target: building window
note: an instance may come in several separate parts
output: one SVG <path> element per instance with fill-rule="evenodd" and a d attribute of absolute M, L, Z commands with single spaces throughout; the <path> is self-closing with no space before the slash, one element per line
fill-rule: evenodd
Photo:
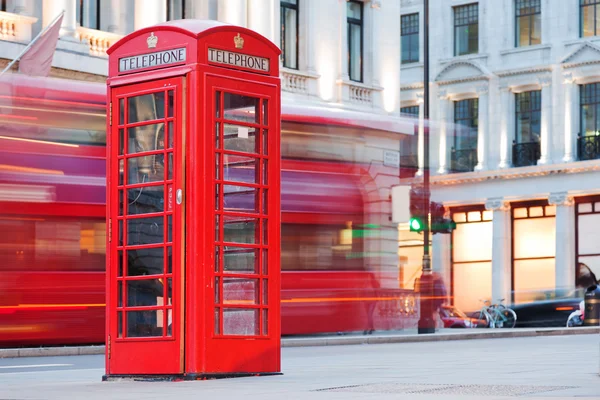
<path fill-rule="evenodd" d="M 402 63 L 412 63 L 419 62 L 419 13 L 401 16 L 401 29 Z"/>
<path fill-rule="evenodd" d="M 282 0 L 280 4 L 281 22 L 281 45 L 283 66 L 287 68 L 298 69 L 298 61 L 299 25 L 298 20 L 299 16 L 298 11 L 298 0 Z"/>
<path fill-rule="evenodd" d="M 455 102 L 454 118 L 455 126 L 454 145 L 452 149 L 451 168 L 453 172 L 465 172 L 472 171 L 477 163 L 477 143 L 478 121 L 478 99 L 468 99 Z"/>
<path fill-rule="evenodd" d="M 580 0 L 580 33 L 581 37 L 587 37 L 596 36 L 600 34 L 600 24 L 598 20 L 600 17 L 600 0 Z"/>
<path fill-rule="evenodd" d="M 600 197 L 594 197 L 576 198 L 576 235 L 577 239 L 576 244 L 577 255 L 576 278 L 575 284 L 578 289 L 584 289 L 596 283 L 600 276 L 600 252 L 598 248 L 598 243 L 600 239 L 600 231 L 597 226 L 600 226 Z"/>
<path fill-rule="evenodd" d="M 350 80 L 359 82 L 363 82 L 363 4 L 361 1 L 349 0 L 347 3 L 348 59 L 348 67 Z"/>
<path fill-rule="evenodd" d="M 587 160 L 600 158 L 600 83 L 595 83 L 580 86 L 580 135 L 578 139 L 578 156 L 579 160 Z"/>
<path fill-rule="evenodd" d="M 83 27 L 91 29 L 100 30 L 100 0 L 80 0 L 76 2 L 76 9 L 77 21 L 81 27 Z"/>
<path fill-rule="evenodd" d="M 535 165 L 540 157 L 541 111 L 541 91 L 530 91 L 521 93 L 515 94 L 516 104 L 516 136 L 513 145 L 513 166 L 518 167 Z"/>
<path fill-rule="evenodd" d="M 541 42 L 541 0 L 516 0 L 516 46 L 519 47 L 540 44 Z"/>
<path fill-rule="evenodd" d="M 455 7 L 454 8 L 454 29 L 455 51 L 455 56 L 478 53 L 478 3 Z"/>
<path fill-rule="evenodd" d="M 481 308 L 482 304 L 479 299 L 490 299 L 492 294 L 492 241 L 493 235 L 492 218 L 493 212 L 485 210 L 481 207 L 471 207 L 467 209 L 452 209 L 452 219 L 456 224 L 456 228 L 452 233 L 452 283 L 451 292 L 454 304 L 457 308 L 466 312 L 475 311 Z M 476 286 L 472 282 L 477 282 Z"/>
<path fill-rule="evenodd" d="M 413 177 L 418 170 L 418 135 L 411 135 L 400 142 L 400 178 Z M 401 115 L 418 119 L 414 122 L 418 121 L 419 113 L 419 106 L 418 105 L 401 108 Z"/>
<path fill-rule="evenodd" d="M 0 11 L 6 12 L 7 10 L 7 0 L 0 0 Z"/>
<path fill-rule="evenodd" d="M 167 0 L 167 21 L 185 19 L 185 0 Z"/>
<path fill-rule="evenodd" d="M 555 251 L 556 237 L 555 224 L 556 206 L 550 206 L 545 201 L 526 204 L 513 204 L 512 213 L 513 237 L 513 302 L 517 304 L 547 298 L 548 294 L 555 293 Z"/>

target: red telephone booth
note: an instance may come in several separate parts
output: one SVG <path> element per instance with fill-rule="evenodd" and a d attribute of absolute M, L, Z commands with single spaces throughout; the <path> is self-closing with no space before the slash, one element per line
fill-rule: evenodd
<path fill-rule="evenodd" d="M 125 37 L 109 49 L 108 102 L 110 106 L 108 129 L 107 199 L 108 217 L 106 378 L 137 376 L 196 378 L 280 373 L 280 109 L 279 50 L 272 42 L 250 30 L 213 21 L 181 20 L 161 24 L 137 31 Z"/>

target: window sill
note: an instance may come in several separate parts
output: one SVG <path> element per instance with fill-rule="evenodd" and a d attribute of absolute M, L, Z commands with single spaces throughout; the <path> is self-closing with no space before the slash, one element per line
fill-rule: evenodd
<path fill-rule="evenodd" d="M 522 53 L 531 52 L 542 50 L 549 50 L 553 47 L 552 46 L 551 44 L 538 44 L 540 45 L 525 46 L 508 49 L 500 51 L 500 55 L 506 55 Z"/>
<path fill-rule="evenodd" d="M 420 62 L 415 62 L 413 63 L 407 63 L 401 64 L 401 69 L 407 70 L 408 69 L 415 69 L 422 68 L 424 67 L 424 63 Z"/>

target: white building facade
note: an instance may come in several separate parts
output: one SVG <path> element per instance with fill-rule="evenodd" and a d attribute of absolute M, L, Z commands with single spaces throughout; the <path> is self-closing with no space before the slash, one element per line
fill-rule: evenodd
<path fill-rule="evenodd" d="M 577 267 L 582 262 L 600 277 L 599 221 L 600 217 L 600 55 L 600 0 L 430 0 L 430 79 L 432 200 L 443 203 L 458 226 L 452 235 L 433 235 L 433 266 L 445 277 L 455 304 L 466 311 L 481 308 L 480 299 L 503 299 L 517 303 L 566 295 L 573 291 L 586 268 Z M 422 113 L 423 75 L 423 0 L 402 0 L 403 42 L 401 92 L 402 110 L 412 114 Z M 418 269 L 419 248 L 407 246 L 399 249 L 412 272 Z"/>

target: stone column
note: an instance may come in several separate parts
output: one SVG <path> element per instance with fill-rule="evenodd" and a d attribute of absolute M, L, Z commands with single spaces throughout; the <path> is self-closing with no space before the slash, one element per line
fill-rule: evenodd
<path fill-rule="evenodd" d="M 493 227 L 492 250 L 492 298 L 493 302 L 504 299 L 506 304 L 509 304 L 511 299 L 511 247 L 512 249 L 510 203 L 505 202 L 503 198 L 490 198 L 486 203 L 486 210 L 493 210 L 493 218 L 492 223 Z"/>
<path fill-rule="evenodd" d="M 416 176 L 422 176 L 424 168 L 424 94 L 420 92 L 417 96 L 417 101 L 419 106 L 418 127 L 418 152 L 417 156 L 418 166 L 418 170 Z"/>
<path fill-rule="evenodd" d="M 109 18 L 108 27 L 108 31 L 114 33 L 121 33 L 120 28 L 121 16 L 121 12 L 122 2 L 119 0 L 110 0 Z"/>
<path fill-rule="evenodd" d="M 498 167 L 501 169 L 509 168 L 512 164 L 512 154 L 513 126 L 512 122 L 513 120 L 511 102 L 511 95 L 513 94 L 508 86 L 502 86 L 500 89 L 501 109 L 500 142 L 500 162 Z"/>
<path fill-rule="evenodd" d="M 280 8 L 279 7 L 279 1 L 275 0 L 248 0 L 248 6 L 247 10 L 248 14 L 248 28 L 253 30 L 259 33 L 278 45 L 279 47 L 279 41 L 276 41 L 276 37 L 280 36 L 276 32 L 280 25 L 275 21 L 279 19 Z"/>
<path fill-rule="evenodd" d="M 565 108 L 564 113 L 564 153 L 563 162 L 571 162 L 575 160 L 575 152 L 576 134 L 578 130 L 577 126 L 578 122 L 577 114 L 577 85 L 573 77 L 572 72 L 564 75 Z"/>
<path fill-rule="evenodd" d="M 247 0 L 218 0 L 218 19 L 219 21 L 245 27 L 247 26 Z"/>
<path fill-rule="evenodd" d="M 552 104 L 552 77 L 545 77 L 540 79 L 540 85 L 542 86 L 541 95 L 541 156 L 538 162 L 538 165 L 551 164 L 552 162 L 551 154 L 552 144 L 552 113 L 553 109 Z"/>
<path fill-rule="evenodd" d="M 339 33 L 340 53 L 340 57 L 339 74 L 338 79 L 342 81 L 349 81 L 349 69 L 348 40 L 347 17 L 347 1 L 338 1 L 339 15 L 339 22 L 340 26 Z"/>
<path fill-rule="evenodd" d="M 448 150 L 449 148 L 447 141 L 449 140 L 448 135 L 448 118 L 450 103 L 450 101 L 445 90 L 438 93 L 439 121 L 439 151 L 438 155 L 439 159 L 439 163 L 438 174 L 444 174 L 448 173 L 450 164 L 450 155 Z M 435 133 L 436 129 L 430 129 L 430 133 Z"/>
<path fill-rule="evenodd" d="M 569 196 L 567 192 L 561 192 L 557 193 L 551 193 L 549 197 L 549 204 L 556 206 L 556 215 L 555 274 L 556 290 L 567 292 L 575 288 L 575 275 L 576 271 L 575 266 L 575 220 L 574 203 L 573 198 Z"/>
<path fill-rule="evenodd" d="M 479 87 L 477 90 L 479 96 L 478 103 L 478 126 L 477 149 L 478 162 L 474 169 L 480 171 L 487 169 L 487 151 L 489 111 L 488 97 L 489 89 L 489 85 L 486 84 Z"/>
<path fill-rule="evenodd" d="M 48 26 L 64 9 L 65 13 L 62 22 L 60 33 L 61 39 L 76 40 L 76 30 L 77 26 L 76 11 L 76 4 L 75 0 L 58 0 L 52 1 L 44 2 L 43 11 L 43 27 Z"/>
<path fill-rule="evenodd" d="M 166 2 L 162 0 L 135 0 L 134 28 L 136 30 L 150 26 L 166 21 L 167 15 Z"/>

